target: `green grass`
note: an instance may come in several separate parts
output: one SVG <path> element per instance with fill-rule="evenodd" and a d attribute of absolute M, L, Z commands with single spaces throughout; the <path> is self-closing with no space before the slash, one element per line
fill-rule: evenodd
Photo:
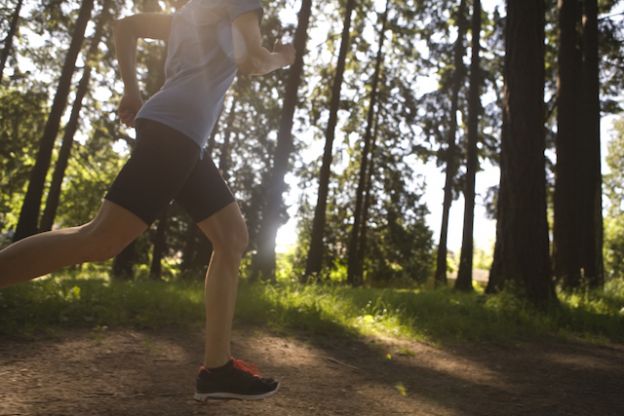
<path fill-rule="evenodd" d="M 353 288 L 333 286 L 286 284 L 273 285 L 241 283 L 236 319 L 238 323 L 263 325 L 279 331 L 302 330 L 314 334 L 351 336 L 378 335 L 407 338 L 437 343 L 453 343 L 465 341 L 509 342 L 547 337 L 580 338 L 595 341 L 624 341 L 624 280 L 615 280 L 608 283 L 604 290 L 587 294 L 560 294 L 561 305 L 546 312 L 539 311 L 509 293 L 487 296 L 479 293 L 465 294 L 450 290 Z M 142 280 L 131 282 L 110 282 L 103 278 L 74 278 L 52 279 L 20 285 L 0 291 L 0 333 L 10 335 L 38 333 L 64 327 L 98 328 L 103 326 L 120 327 L 158 328 L 188 326 L 200 326 L 203 320 L 202 294 L 203 288 L 200 282 L 176 282 L 161 283 Z"/>

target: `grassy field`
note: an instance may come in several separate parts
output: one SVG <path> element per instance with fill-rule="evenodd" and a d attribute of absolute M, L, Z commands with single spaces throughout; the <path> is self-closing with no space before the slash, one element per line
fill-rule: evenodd
<path fill-rule="evenodd" d="M 237 323 L 267 326 L 276 331 L 304 330 L 314 334 L 353 336 L 372 335 L 402 337 L 436 343 L 452 343 L 464 341 L 489 342 L 511 342 L 542 337 L 581 338 L 596 342 L 611 341 L 624 342 L 624 280 L 611 280 L 602 291 L 578 294 L 560 294 L 561 304 L 548 311 L 539 311 L 508 292 L 489 297 L 479 292 L 468 294 L 458 293 L 449 289 L 397 289 L 353 288 L 331 285 L 302 285 L 290 283 L 273 285 L 241 283 L 236 317 Z M 203 320 L 202 283 L 195 281 L 156 282 L 145 280 L 126 282 L 110 282 L 105 276 L 88 274 L 75 277 L 58 277 L 0 290 L 0 334 L 27 336 L 66 327 L 100 328 L 125 326 L 156 329 L 177 326 L 201 326 Z"/>

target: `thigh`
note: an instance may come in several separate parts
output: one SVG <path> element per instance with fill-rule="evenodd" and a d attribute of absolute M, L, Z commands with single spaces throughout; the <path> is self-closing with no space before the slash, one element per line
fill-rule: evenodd
<path fill-rule="evenodd" d="M 87 229 L 97 234 L 99 238 L 105 240 L 117 240 L 122 244 L 128 244 L 136 238 L 146 230 L 147 226 L 143 220 L 132 212 L 121 206 L 108 200 L 104 200 L 96 217 L 90 222 L 83 226 Z"/>
<path fill-rule="evenodd" d="M 137 121 L 137 143 L 130 158 L 115 180 L 105 198 L 110 201 L 124 208 L 143 220 L 145 224 L 149 225 L 158 217 L 160 213 L 171 201 L 184 185 L 198 161 L 200 151 L 199 146 L 190 139 L 175 130 L 155 121 L 142 119 Z"/>
<path fill-rule="evenodd" d="M 196 223 L 201 223 L 234 202 L 235 198 L 212 160 L 208 156 L 204 156 L 204 158 L 199 160 L 194 167 L 175 199 L 190 215 Z"/>

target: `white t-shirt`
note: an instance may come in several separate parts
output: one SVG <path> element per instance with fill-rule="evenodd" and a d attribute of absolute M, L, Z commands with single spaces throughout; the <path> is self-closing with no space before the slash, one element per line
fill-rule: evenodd
<path fill-rule="evenodd" d="M 234 79 L 237 71 L 233 56 L 232 31 L 232 21 L 242 14 L 253 11 L 263 12 L 259 0 L 192 0 L 173 15 L 165 66 L 166 81 L 160 90 L 143 105 L 136 117 L 154 120 L 173 128 L 187 136 L 203 148 L 215 124 L 223 103 L 224 96 Z"/>

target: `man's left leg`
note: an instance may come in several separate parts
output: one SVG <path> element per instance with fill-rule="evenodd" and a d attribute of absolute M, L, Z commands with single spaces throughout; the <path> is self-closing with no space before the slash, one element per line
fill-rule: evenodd
<path fill-rule="evenodd" d="M 227 206 L 208 218 L 197 224 L 202 231 L 211 242 L 213 247 L 213 252 L 205 280 L 205 308 L 206 314 L 205 337 L 206 335 L 204 362 L 204 368 L 216 368 L 224 365 L 230 360 L 231 354 L 230 346 L 232 322 L 234 314 L 237 292 L 240 261 L 248 244 L 248 238 L 247 227 L 236 202 L 232 202 Z"/>
<path fill-rule="evenodd" d="M 198 226 L 210 240 L 213 246 L 213 252 L 206 277 L 205 286 L 205 308 L 206 312 L 204 365 L 198 374 L 195 395 L 195 400 L 222 399 L 231 398 L 253 400 L 266 398 L 278 391 L 279 383 L 273 379 L 260 377 L 252 366 L 231 357 L 231 331 L 236 301 L 240 261 L 248 243 L 247 227 L 236 202 L 232 202 L 205 220 L 199 222 Z"/>

